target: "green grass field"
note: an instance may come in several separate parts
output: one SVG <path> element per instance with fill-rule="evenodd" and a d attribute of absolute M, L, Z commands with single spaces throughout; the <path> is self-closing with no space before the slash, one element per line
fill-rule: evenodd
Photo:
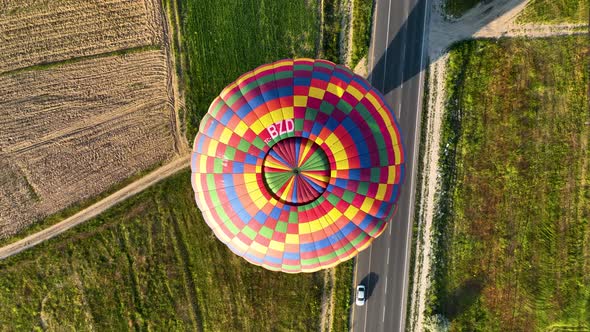
<path fill-rule="evenodd" d="M 373 6 L 373 0 L 353 0 L 353 22 L 352 26 L 353 32 L 353 40 L 351 60 L 351 67 L 354 68 L 363 57 L 368 55 L 369 45 L 370 47 L 371 30 Z"/>
<path fill-rule="evenodd" d="M 210 104 L 223 88 L 245 72 L 263 64 L 284 58 L 299 57 L 316 57 L 319 41 L 319 19 L 317 1 L 265 0 L 233 0 L 227 1 L 203 0 L 201 1 L 178 2 L 180 15 L 183 48 L 186 103 L 187 139 L 191 143 L 198 129 L 198 123 L 207 110 Z"/>
<path fill-rule="evenodd" d="M 589 44 L 586 36 L 544 39 L 501 39 L 497 41 L 470 41 L 459 44 L 451 52 L 447 86 L 448 96 L 441 155 L 442 183 L 438 213 L 435 219 L 436 249 L 436 263 L 430 312 L 445 316 L 450 322 L 450 331 L 536 331 L 569 326 L 572 331 L 587 331 L 590 327 L 590 164 L 590 117 L 588 93 L 589 79 Z"/>
<path fill-rule="evenodd" d="M 342 21 L 343 0 L 322 0 L 323 6 L 322 10 L 323 14 L 323 33 L 319 57 L 337 63 L 341 63 L 342 54 L 340 52 L 340 35 L 342 31 L 341 21 Z"/>
<path fill-rule="evenodd" d="M 292 275 L 271 272 L 248 263 L 230 252 L 212 233 L 203 221 L 194 201 L 187 170 L 154 186 L 79 227 L 19 255 L 0 262 L 0 331 L 7 327 L 17 330 L 45 329 L 74 330 L 165 330 L 250 331 L 302 331 L 317 330 L 320 324 L 320 305 L 323 289 L 323 273 Z M 207 111 L 209 104 L 222 88 L 244 72 L 264 63 L 287 57 L 316 57 L 322 45 L 319 39 L 319 15 L 316 1 L 216 1 L 182 2 L 164 0 L 165 9 L 172 22 L 173 45 L 179 78 L 183 83 L 180 89 L 186 96 L 186 108 L 181 110 L 186 118 L 187 138 L 191 143 L 202 115 Z M 347 331 L 352 288 L 352 261 L 336 267 L 334 331 Z M 73 207 L 64 213 L 52 216 L 51 224 L 79 208 Z"/>
<path fill-rule="evenodd" d="M 479 3 L 484 0 L 445 0 L 444 5 L 444 10 L 446 14 L 455 17 L 459 17 L 463 15 L 467 11 L 472 8 Z"/>
<path fill-rule="evenodd" d="M 131 330 L 164 330 L 260 331 L 313 330 L 318 329 L 323 281 L 323 273 L 292 275 L 268 271 L 253 265 L 238 257 L 217 240 L 204 222 L 195 205 L 188 171 L 183 171 L 128 200 L 78 228 L 12 258 L 0 262 L 0 329 L 30 330 L 34 327 L 60 329 Z M 335 291 L 350 294 L 350 284 L 337 286 Z"/>
<path fill-rule="evenodd" d="M 529 23 L 533 22 L 550 23 L 561 23 L 565 22 L 576 23 L 589 23 L 590 4 L 590 0 L 532 0 L 527 6 L 517 20 L 521 23 Z"/>
<path fill-rule="evenodd" d="M 335 297 L 334 306 L 334 317 L 331 331 L 336 332 L 348 332 L 349 328 L 350 312 L 353 299 L 353 294 L 354 260 L 352 259 L 335 267 L 335 278 L 334 293 Z"/>

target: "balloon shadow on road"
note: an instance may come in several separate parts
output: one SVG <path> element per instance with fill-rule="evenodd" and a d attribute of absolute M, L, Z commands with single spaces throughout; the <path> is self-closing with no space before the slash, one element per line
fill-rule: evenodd
<path fill-rule="evenodd" d="M 425 16 L 425 6 L 433 6 L 433 0 L 416 0 L 406 20 L 395 33 L 394 37 L 388 45 L 386 50 L 373 64 L 372 68 L 369 68 L 369 82 L 385 95 L 397 88 L 424 70 L 442 54 L 434 54 L 433 58 L 429 57 L 428 38 L 435 38 L 439 36 L 429 36 L 428 24 L 426 24 L 425 40 L 423 45 L 420 31 L 425 27 L 425 20 L 429 21 L 430 16 Z M 490 14 L 492 7 L 507 4 L 507 0 L 483 2 L 484 9 L 481 18 L 465 26 L 458 39 L 465 39 L 476 34 L 482 28 L 499 16 Z M 504 8 L 500 15 L 513 8 L 524 0 L 514 2 L 514 6 Z"/>
<path fill-rule="evenodd" d="M 366 288 L 366 299 L 370 298 L 377 284 L 378 284 L 379 278 L 378 274 L 372 272 L 368 274 L 359 282 L 360 285 L 364 285 Z"/>

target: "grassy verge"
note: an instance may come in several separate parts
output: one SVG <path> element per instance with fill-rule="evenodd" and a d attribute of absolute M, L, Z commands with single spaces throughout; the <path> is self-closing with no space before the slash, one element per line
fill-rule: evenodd
<path fill-rule="evenodd" d="M 373 0 L 353 0 L 353 22 L 352 24 L 353 34 L 351 62 L 351 67 L 354 68 L 363 57 L 367 56 L 370 44 L 372 19 L 373 7 Z"/>
<path fill-rule="evenodd" d="M 354 265 L 354 260 L 350 260 L 335 267 L 335 281 L 334 290 L 335 294 L 334 313 L 334 317 L 331 331 L 336 332 L 344 332 L 349 331 L 350 314 L 351 310 L 352 301 Z"/>
<path fill-rule="evenodd" d="M 98 195 L 71 205 L 60 211 L 35 222 L 31 225 L 13 236 L 0 239 L 0 246 L 4 246 L 17 241 L 29 235 L 33 234 L 51 226 L 71 216 L 97 202 L 139 179 L 161 166 L 163 163 L 157 163 L 142 171 L 136 173 L 122 181 L 112 186 L 107 190 Z"/>
<path fill-rule="evenodd" d="M 427 171 L 424 158 L 426 151 L 426 136 L 428 128 L 428 119 L 430 86 L 429 83 L 430 69 L 426 68 L 424 75 L 424 90 L 422 104 L 420 131 L 417 168 L 417 177 L 415 191 L 415 199 L 414 214 L 412 228 L 412 237 L 410 247 L 410 253 L 408 295 L 407 301 L 408 305 L 408 311 L 406 317 L 406 326 L 409 327 L 413 326 L 413 321 L 416 313 L 409 311 L 412 309 L 414 290 L 415 285 L 414 280 L 416 269 L 416 264 L 422 253 L 417 251 L 419 241 L 422 248 L 423 242 L 422 240 L 424 229 L 420 226 L 424 219 L 422 200 L 422 187 L 424 183 L 424 177 Z"/>
<path fill-rule="evenodd" d="M 451 53 L 447 86 L 448 97 L 444 123 L 441 159 L 442 184 L 438 209 L 434 222 L 437 239 L 435 276 L 433 283 L 432 312 L 450 322 L 450 330 L 493 331 L 545 330 L 559 326 L 582 330 L 590 328 L 590 150 L 587 145 L 590 138 L 588 87 L 589 47 L 585 36 L 544 39 L 502 39 L 498 41 L 471 41 L 458 44 Z"/>
<path fill-rule="evenodd" d="M 518 19 L 519 23 L 562 23 L 566 22 L 573 23 L 589 23 L 590 1 L 588 0 L 532 0 L 526 7 Z"/>
<path fill-rule="evenodd" d="M 220 331 L 318 330 L 323 279 L 321 273 L 292 275 L 272 272 L 255 266 L 236 256 L 214 237 L 195 206 L 188 169 L 146 190 L 75 229 L 0 263 L 0 322 L 9 322 L 15 330 L 35 328 L 87 329 L 91 326 L 96 330 L 191 330 L 200 329 Z"/>
<path fill-rule="evenodd" d="M 199 122 L 208 109 L 210 103 L 223 88 L 245 72 L 265 63 L 271 62 L 282 58 L 315 56 L 319 22 L 317 1 L 299 1 L 281 0 L 275 1 L 243 0 L 220 1 L 212 0 L 179 2 L 179 12 L 181 26 L 184 72 L 183 78 L 185 85 L 187 138 L 190 143 L 196 134 Z"/>
<path fill-rule="evenodd" d="M 344 6 L 343 0 L 323 0 L 323 29 L 321 57 L 335 63 L 341 63 L 343 59 L 341 59 L 342 55 L 340 52 L 340 36 L 342 32 L 342 26 L 343 4 Z"/>
<path fill-rule="evenodd" d="M 444 4 L 444 8 L 445 14 L 449 15 L 453 17 L 459 17 L 479 3 L 484 0 L 445 0 Z"/>

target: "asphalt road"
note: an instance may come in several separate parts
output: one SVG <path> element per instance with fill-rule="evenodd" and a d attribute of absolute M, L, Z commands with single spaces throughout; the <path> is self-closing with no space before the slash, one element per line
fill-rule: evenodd
<path fill-rule="evenodd" d="M 430 7 L 430 0 L 377 0 L 369 58 L 370 82 L 384 93 L 387 101 L 393 109 L 400 125 L 405 149 L 406 167 L 405 180 L 398 203 L 397 211 L 385 232 L 366 250 L 358 256 L 354 280 L 367 286 L 368 299 L 363 307 L 353 306 L 352 327 L 353 331 L 404 331 L 409 288 L 408 279 L 411 237 L 411 228 L 414 212 L 414 199 L 419 139 L 419 132 L 424 82 L 424 69 L 427 65 L 427 29 Z"/>

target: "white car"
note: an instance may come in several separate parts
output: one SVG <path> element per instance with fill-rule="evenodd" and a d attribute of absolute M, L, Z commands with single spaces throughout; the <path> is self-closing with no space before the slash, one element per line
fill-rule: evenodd
<path fill-rule="evenodd" d="M 366 301 L 365 295 L 366 289 L 364 285 L 358 285 L 356 289 L 356 305 L 361 306 L 363 306 L 365 303 L 365 299 Z"/>

